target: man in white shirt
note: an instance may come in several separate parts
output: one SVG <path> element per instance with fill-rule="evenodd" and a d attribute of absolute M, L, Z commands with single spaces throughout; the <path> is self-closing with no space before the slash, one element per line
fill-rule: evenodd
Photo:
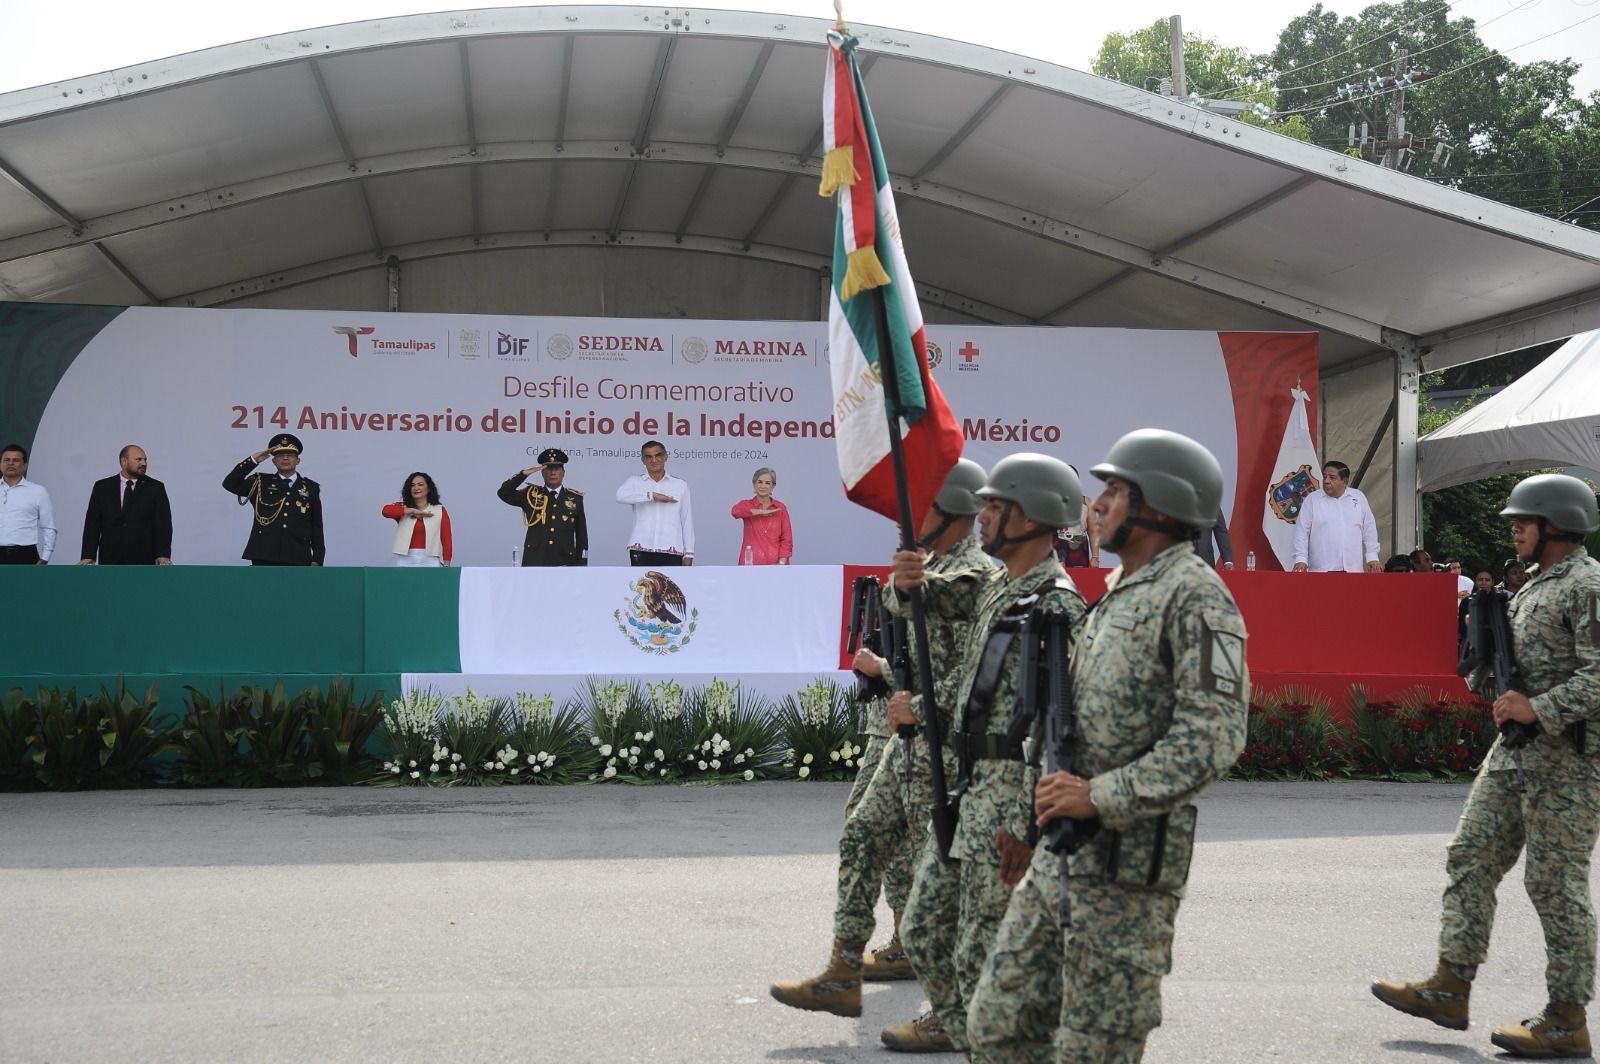
<path fill-rule="evenodd" d="M 1323 490 L 1305 497 L 1296 520 L 1293 547 L 1293 571 L 1345 572 L 1380 572 L 1379 545 L 1374 515 L 1363 493 L 1349 485 L 1350 469 L 1343 462 L 1329 461 L 1323 467 Z"/>
<path fill-rule="evenodd" d="M 646 472 L 629 478 L 618 488 L 617 502 L 633 506 L 634 522 L 629 544 L 630 564 L 638 567 L 693 565 L 694 537 L 689 484 L 666 473 L 667 452 L 663 444 L 655 440 L 648 440 L 641 447 L 641 459 Z"/>
<path fill-rule="evenodd" d="M 51 501 L 45 488 L 24 478 L 28 463 L 28 452 L 22 445 L 13 443 L 0 450 L 0 564 L 46 565 L 55 547 L 57 532 Z"/>

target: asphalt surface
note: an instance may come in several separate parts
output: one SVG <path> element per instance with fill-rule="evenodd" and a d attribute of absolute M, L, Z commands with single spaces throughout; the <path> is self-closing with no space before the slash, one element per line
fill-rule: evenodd
<path fill-rule="evenodd" d="M 829 947 L 836 843 L 845 785 L 769 783 L 719 787 L 592 787 L 419 790 L 174 791 L 0 796 L 0 1062 L 387 1061 L 885 1062 L 901 1058 L 877 1047 L 882 1026 L 913 1016 L 922 1002 L 914 982 L 869 987 L 861 1020 L 795 1012 L 769 1000 L 768 983 L 818 971 Z M 1147 1061 L 1335 1062 L 1497 1059 L 1488 1032 L 1543 1005 L 1543 941 L 1516 868 L 1503 886 L 1491 959 L 1478 976 L 1472 1030 L 1454 1033 L 1387 1010 L 1366 989 L 1376 975 L 1419 977 L 1433 968 L 1444 847 L 1466 792 L 1462 786 L 1347 784 L 1226 784 L 1204 795 L 1189 895 L 1180 915 L 1175 970 L 1165 983 L 1165 1023 L 1150 1039 Z"/>

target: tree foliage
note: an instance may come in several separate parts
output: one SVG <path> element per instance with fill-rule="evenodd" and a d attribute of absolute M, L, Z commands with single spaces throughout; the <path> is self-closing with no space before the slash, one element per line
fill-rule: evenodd
<path fill-rule="evenodd" d="M 1366 123 L 1373 138 L 1385 137 L 1391 110 L 1401 104 L 1399 91 L 1369 87 L 1370 79 L 1395 75 L 1400 49 L 1406 50 L 1408 71 L 1436 75 L 1402 91 L 1406 131 L 1416 138 L 1410 173 L 1528 210 L 1600 229 L 1600 183 L 1600 93 L 1585 101 L 1574 96 L 1570 80 L 1579 67 L 1571 59 L 1517 64 L 1482 43 L 1472 18 L 1453 18 L 1437 0 L 1407 0 L 1371 5 L 1354 16 L 1341 16 L 1319 4 L 1287 23 L 1273 52 L 1257 58 L 1256 71 L 1276 86 L 1276 111 L 1304 116 L 1315 143 L 1345 151 L 1350 125 Z M 1343 85 L 1356 90 L 1339 96 Z"/>
<path fill-rule="evenodd" d="M 1273 107 L 1276 97 L 1270 85 L 1257 74 L 1255 58 L 1243 47 L 1225 45 L 1214 38 L 1186 32 L 1184 36 L 1184 63 L 1187 88 L 1205 98 L 1222 98 Z M 1096 74 L 1153 91 L 1161 91 L 1163 81 L 1170 82 L 1172 68 L 1166 19 L 1161 19 L 1144 28 L 1106 36 L 1090 67 Z M 1298 115 L 1288 119 L 1263 118 L 1247 111 L 1240 119 L 1301 140 L 1310 139 L 1310 128 Z"/>
<path fill-rule="evenodd" d="M 1498 515 L 1515 483 L 1528 474 L 1516 473 L 1499 475 L 1422 494 L 1423 545 L 1438 562 L 1451 557 L 1460 558 L 1467 576 L 1473 567 L 1488 566 L 1499 580 L 1503 575 L 1503 563 L 1513 555 L 1508 521 Z M 1440 410 L 1431 409 L 1427 397 L 1429 392 L 1439 390 L 1445 382 L 1440 374 L 1430 374 L 1423 378 L 1421 405 L 1419 412 L 1419 435 L 1426 435 L 1466 412 L 1488 395 L 1482 388 L 1457 405 Z"/>

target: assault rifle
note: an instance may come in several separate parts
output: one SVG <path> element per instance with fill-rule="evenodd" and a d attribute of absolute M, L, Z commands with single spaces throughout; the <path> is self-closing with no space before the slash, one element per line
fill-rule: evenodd
<path fill-rule="evenodd" d="M 1469 597 L 1467 630 L 1457 671 L 1475 689 L 1484 681 L 1486 669 L 1491 677 L 1496 695 L 1523 690 L 1522 678 L 1514 656 L 1506 611 L 1506 600 L 1497 590 L 1475 590 Z M 1500 726 L 1501 746 L 1511 753 L 1517 776 L 1519 791 L 1526 791 L 1522 750 L 1540 731 L 1540 725 L 1508 720 Z"/>
<path fill-rule="evenodd" d="M 1077 726 L 1069 666 L 1070 620 L 1063 612 L 1037 610 L 1030 614 L 1020 635 L 1018 705 L 1008 728 L 1008 743 L 1022 745 L 1027 763 L 1039 768 L 1042 754 L 1044 772 L 1066 771 L 1081 775 L 1077 747 Z M 1100 829 L 1097 818 L 1076 819 L 1063 817 L 1051 820 L 1042 828 L 1046 848 L 1058 856 L 1059 895 L 1058 908 L 1061 927 L 1070 927 L 1069 870 L 1068 857 Z M 1041 832 L 1035 823 L 1030 823 L 1028 844 L 1037 845 Z"/>

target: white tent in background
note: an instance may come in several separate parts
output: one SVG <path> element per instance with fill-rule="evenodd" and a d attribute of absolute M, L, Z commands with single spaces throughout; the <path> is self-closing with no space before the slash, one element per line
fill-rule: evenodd
<path fill-rule="evenodd" d="M 1498 474 L 1545 467 L 1570 466 L 1600 469 L 1600 331 L 1576 335 L 1532 370 L 1499 393 L 1419 440 L 1417 458 L 1419 489 L 1425 491 L 1436 490 Z"/>

